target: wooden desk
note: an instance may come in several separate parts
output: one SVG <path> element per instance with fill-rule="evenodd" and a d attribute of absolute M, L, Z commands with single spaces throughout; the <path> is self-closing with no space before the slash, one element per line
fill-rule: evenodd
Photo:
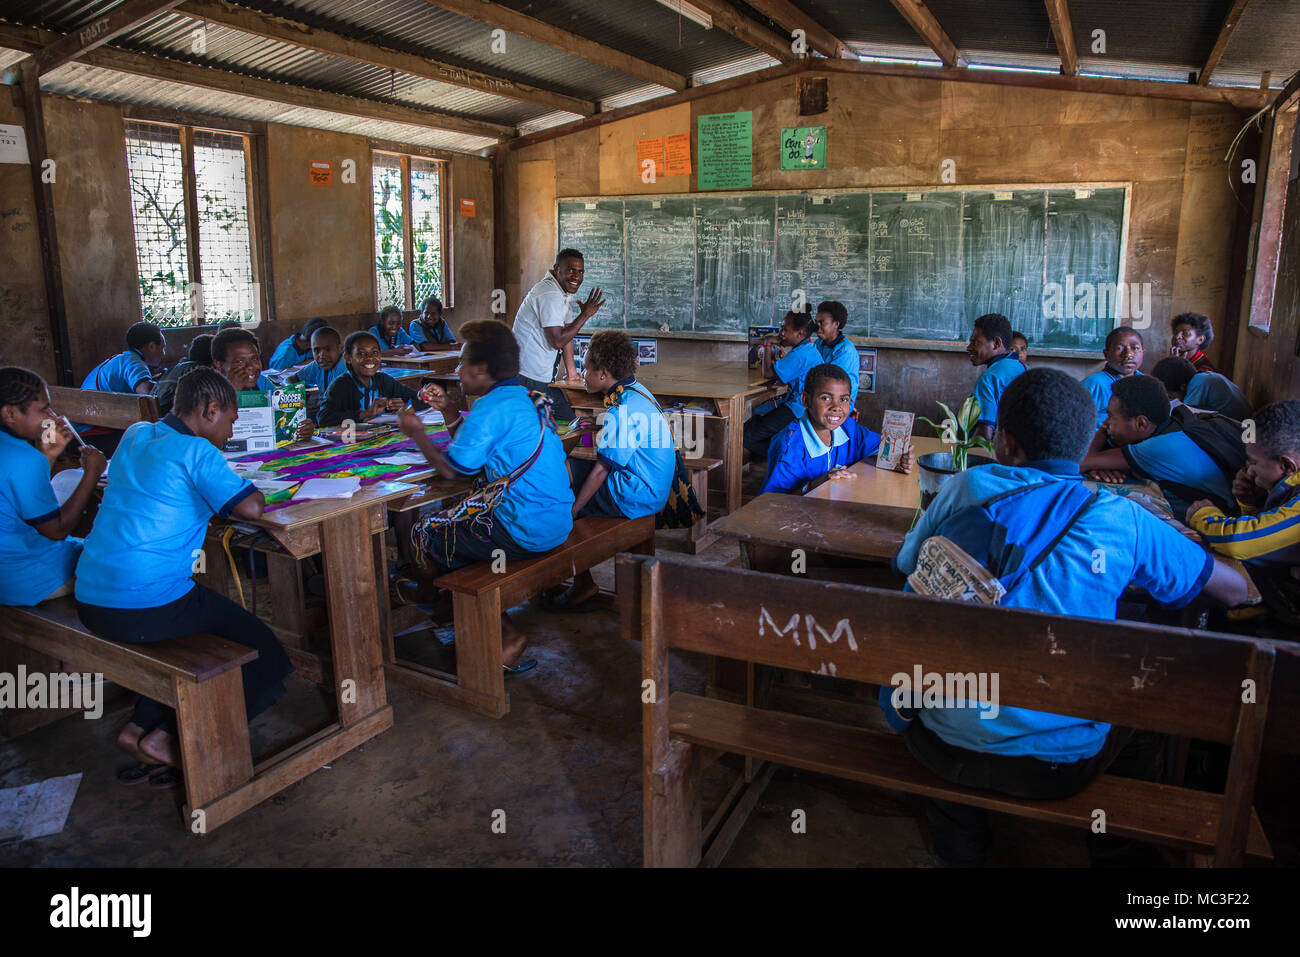
<path fill-rule="evenodd" d="M 916 509 L 851 501 L 835 501 L 768 492 L 712 524 L 712 530 L 722 536 L 736 539 L 744 546 L 768 546 L 786 551 L 798 548 L 808 552 L 845 558 L 881 561 L 891 559 L 899 550 L 913 521 Z"/>
<path fill-rule="evenodd" d="M 850 471 L 855 475 L 854 479 L 828 481 L 807 493 L 803 498 L 840 502 L 854 502 L 915 510 L 920 502 L 918 467 L 914 464 L 910 474 L 875 468 L 874 459 L 853 464 Z M 944 447 L 939 437 L 913 437 L 914 458 L 926 454 L 943 451 Z"/>
<path fill-rule="evenodd" d="M 751 415 L 754 408 L 784 392 L 784 386 L 768 387 L 765 379 L 758 370 L 751 370 L 741 361 L 680 359 L 663 361 L 640 367 L 637 371 L 637 380 L 663 404 L 681 401 L 693 401 L 713 408 L 716 415 L 726 419 L 727 435 L 721 471 L 727 511 L 731 512 L 740 507 L 743 463 L 743 424 Z M 564 390 L 574 408 L 604 408 L 600 397 L 587 393 L 580 382 L 561 380 L 551 383 L 553 387 Z"/>
<path fill-rule="evenodd" d="M 451 350 L 433 351 L 412 356 L 395 355 L 384 357 L 383 364 L 387 365 L 443 372 L 453 372 L 459 364 L 459 346 Z"/>

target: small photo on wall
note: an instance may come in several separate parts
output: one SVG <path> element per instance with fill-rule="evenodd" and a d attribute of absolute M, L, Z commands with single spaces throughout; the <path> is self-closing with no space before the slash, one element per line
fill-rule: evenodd
<path fill-rule="evenodd" d="M 824 125 L 816 127 L 783 128 L 781 143 L 781 169 L 786 170 L 809 169 L 826 169 L 827 129 Z"/>
<path fill-rule="evenodd" d="M 573 349 L 575 368 L 580 376 L 584 373 L 585 365 L 585 358 L 590 342 L 591 336 L 575 336 L 573 340 Z"/>
<path fill-rule="evenodd" d="M 860 374 L 859 393 L 875 393 L 875 383 L 877 352 L 875 348 L 858 347 L 859 367 Z"/>
<path fill-rule="evenodd" d="M 639 338 L 633 340 L 638 350 L 638 361 L 639 365 L 645 365 L 657 362 L 657 340 L 653 339 L 643 339 Z"/>

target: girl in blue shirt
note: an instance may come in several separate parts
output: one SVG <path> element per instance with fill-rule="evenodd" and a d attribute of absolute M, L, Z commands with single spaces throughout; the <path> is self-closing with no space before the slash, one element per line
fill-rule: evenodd
<path fill-rule="evenodd" d="M 417 345 L 459 345 L 442 314 L 443 306 L 438 297 L 430 296 L 425 301 L 421 312 L 410 324 L 408 330 L 411 341 Z"/>
<path fill-rule="evenodd" d="M 327 324 L 323 318 L 312 318 L 307 321 L 301 332 L 293 334 L 281 342 L 271 356 L 270 368 L 282 371 L 312 359 L 311 342 L 315 332 Z"/>
<path fill-rule="evenodd" d="M 406 409 L 399 413 L 399 425 L 443 478 L 465 478 L 481 473 L 490 482 L 521 469 L 489 514 L 434 530 L 417 522 L 415 547 L 422 553 L 423 573 L 431 578 L 450 570 L 503 556 L 507 561 L 533 558 L 564 543 L 572 530 L 573 499 L 562 445 L 551 424 L 519 381 L 519 346 L 508 326 L 495 320 L 474 320 L 460 329 L 464 345 L 458 370 L 462 390 L 468 396 L 479 396 L 470 415 L 464 418 L 441 387 L 430 383 L 420 395 L 443 413 L 452 441 L 444 453 L 436 448 L 418 416 Z M 535 661 L 519 662 L 528 640 L 502 612 L 502 663 L 509 674 L 533 668 Z"/>
<path fill-rule="evenodd" d="M 812 337 L 817 326 L 809 308 L 805 312 L 788 312 L 783 321 L 778 342 L 789 349 L 786 355 L 774 363 L 774 377 L 770 384 L 785 383 L 788 387 L 788 393 L 773 410 L 753 417 L 744 425 L 743 440 L 746 461 L 755 456 L 766 456 L 771 439 L 804 414 L 805 410 L 801 400 L 805 375 L 812 367 L 821 364 L 822 360 Z"/>
<path fill-rule="evenodd" d="M 379 321 L 368 331 L 381 342 L 384 356 L 400 355 L 413 351 L 414 340 L 401 325 L 402 313 L 396 306 L 388 306 L 381 312 Z"/>
<path fill-rule="evenodd" d="M 849 411 L 851 415 L 855 412 L 860 380 L 860 361 L 856 346 L 842 334 L 848 318 L 846 306 L 837 301 L 825 301 L 819 304 L 816 315 L 818 341 L 816 345 L 823 362 L 834 364 L 842 369 L 848 378 L 851 397 Z"/>
<path fill-rule="evenodd" d="M 69 498 L 60 506 L 51 486 L 51 466 L 74 436 L 51 407 L 46 384 L 38 375 L 20 367 L 0 368 L 0 604 L 27 606 L 71 592 L 75 568 L 83 543 L 68 534 L 83 514 L 107 462 L 99 450 L 83 444 L 80 451 L 83 476 Z"/>
<path fill-rule="evenodd" d="M 241 666 L 247 717 L 259 715 L 284 693 L 283 680 L 293 669 L 276 637 L 260 619 L 220 594 L 194 582 L 192 576 L 212 515 L 254 520 L 261 516 L 265 499 L 249 481 L 233 473 L 219 451 L 230 439 L 238 410 L 235 388 L 215 370 L 199 367 L 180 379 L 172 413 L 155 423 L 139 422 L 127 429 L 113 457 L 111 480 L 77 566 L 76 598 L 79 617 L 87 628 L 103 638 L 126 644 L 149 643 L 197 633 L 212 634 L 257 650 L 257 658 Z M 128 785 L 148 779 L 152 787 L 175 787 L 180 776 L 159 767 L 180 768 L 175 711 L 157 701 L 140 696 L 131 719 L 118 737 L 118 745 L 141 764 L 118 775 Z"/>

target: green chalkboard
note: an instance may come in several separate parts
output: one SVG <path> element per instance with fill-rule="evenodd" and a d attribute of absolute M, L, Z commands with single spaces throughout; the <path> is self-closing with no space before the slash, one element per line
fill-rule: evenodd
<path fill-rule="evenodd" d="M 559 242 L 583 250 L 587 264 L 585 288 L 602 285 L 609 301 L 591 326 L 743 337 L 749 326 L 774 324 L 797 302 L 843 301 L 849 311 L 849 334 L 882 338 L 964 341 L 973 318 L 987 312 L 1001 312 L 1038 347 L 1098 349 L 1124 303 L 1116 301 L 1126 213 L 1126 187 L 1067 187 L 803 193 L 759 193 L 559 201 Z"/>

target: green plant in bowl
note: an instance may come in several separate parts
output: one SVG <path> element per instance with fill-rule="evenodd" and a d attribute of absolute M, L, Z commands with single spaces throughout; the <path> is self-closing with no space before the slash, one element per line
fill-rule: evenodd
<path fill-rule="evenodd" d="M 924 422 L 940 433 L 941 442 L 951 447 L 952 465 L 955 471 L 966 471 L 968 455 L 971 449 L 979 448 L 993 454 L 993 443 L 987 439 L 975 436 L 974 432 L 981 410 L 980 403 L 971 395 L 966 399 L 957 415 L 944 403 L 936 401 L 946 416 L 941 423 L 936 423 L 924 416 L 916 416 L 919 420 Z"/>

